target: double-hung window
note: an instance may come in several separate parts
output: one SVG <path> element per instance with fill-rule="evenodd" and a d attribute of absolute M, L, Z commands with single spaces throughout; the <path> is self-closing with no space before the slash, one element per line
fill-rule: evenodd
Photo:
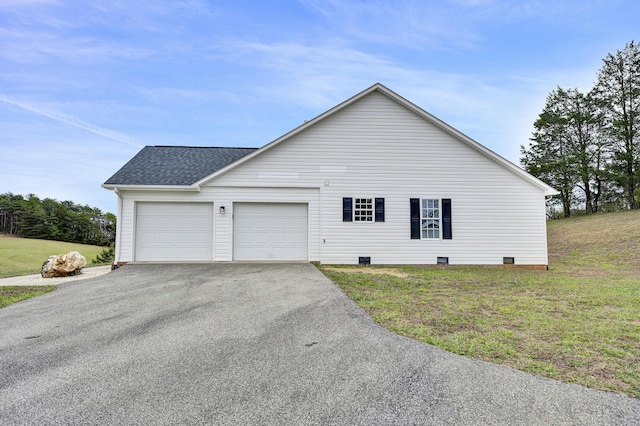
<path fill-rule="evenodd" d="M 421 199 L 421 235 L 422 239 L 439 239 L 441 234 L 440 231 L 441 227 L 440 216 L 440 199 Z"/>
<path fill-rule="evenodd" d="M 451 199 L 441 198 L 443 199 L 429 198 L 420 199 L 418 198 L 410 198 L 410 221 L 411 239 L 424 239 L 433 240 L 440 239 L 447 240 L 452 239 L 452 204 Z"/>

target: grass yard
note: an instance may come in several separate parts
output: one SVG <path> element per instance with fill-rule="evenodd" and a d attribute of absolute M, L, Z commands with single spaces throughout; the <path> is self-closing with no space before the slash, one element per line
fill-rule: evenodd
<path fill-rule="evenodd" d="M 55 290 L 57 286 L 49 285 L 47 286 L 0 286 L 0 309 L 11 304 Z"/>
<path fill-rule="evenodd" d="M 381 325 L 399 334 L 463 355 L 594 388 L 613 391 L 640 398 L 640 211 L 634 211 L 551 221 L 548 226 L 550 270 L 545 272 L 487 267 L 375 267 L 343 267 L 321 266 L 321 270 L 337 284 Z"/>
<path fill-rule="evenodd" d="M 6 237 L 0 237 L 0 278 L 40 273 L 43 262 L 50 256 L 65 253 L 73 250 L 77 251 L 86 257 L 89 266 L 92 260 L 106 248 L 104 247 L 61 242 L 55 241 L 33 239 Z"/>

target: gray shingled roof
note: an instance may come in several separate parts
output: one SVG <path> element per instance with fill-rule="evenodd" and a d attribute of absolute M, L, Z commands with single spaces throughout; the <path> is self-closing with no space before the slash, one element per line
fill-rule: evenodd
<path fill-rule="evenodd" d="M 190 185 L 202 179 L 245 156 L 257 150 L 257 148 L 204 147 L 165 146 L 146 146 L 110 178 L 106 181 L 104 185 Z"/>

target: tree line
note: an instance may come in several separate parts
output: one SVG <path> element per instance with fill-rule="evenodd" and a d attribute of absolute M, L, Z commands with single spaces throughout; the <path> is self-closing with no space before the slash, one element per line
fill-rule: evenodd
<path fill-rule="evenodd" d="M 116 216 L 111 213 L 104 213 L 99 209 L 84 205 L 79 205 L 69 201 L 59 201 L 49 198 L 41 199 L 32 193 L 25 196 L 6 193 L 0 195 L 0 233 L 22 237 L 106 246 L 115 241 L 116 227 Z"/>
<path fill-rule="evenodd" d="M 604 59 L 593 88 L 584 94 L 576 88 L 567 89 L 558 87 L 549 94 L 544 107 L 534 124 L 534 130 L 529 147 L 521 146 L 521 163 L 527 171 L 558 190 L 560 194 L 551 200 L 551 204 L 561 206 L 564 217 L 571 216 L 572 212 L 583 211 L 587 214 L 615 210 L 640 208 L 640 142 L 638 131 L 640 116 L 640 51 L 638 45 L 633 41 L 614 54 L 609 53 Z"/>

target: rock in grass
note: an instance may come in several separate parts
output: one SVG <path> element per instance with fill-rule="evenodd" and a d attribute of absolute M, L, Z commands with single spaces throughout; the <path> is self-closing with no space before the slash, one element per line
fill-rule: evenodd
<path fill-rule="evenodd" d="M 86 258 L 76 251 L 72 251 L 64 254 L 50 256 L 43 264 L 41 270 L 41 274 L 43 278 L 62 277 L 71 276 L 79 274 L 86 265 Z"/>

